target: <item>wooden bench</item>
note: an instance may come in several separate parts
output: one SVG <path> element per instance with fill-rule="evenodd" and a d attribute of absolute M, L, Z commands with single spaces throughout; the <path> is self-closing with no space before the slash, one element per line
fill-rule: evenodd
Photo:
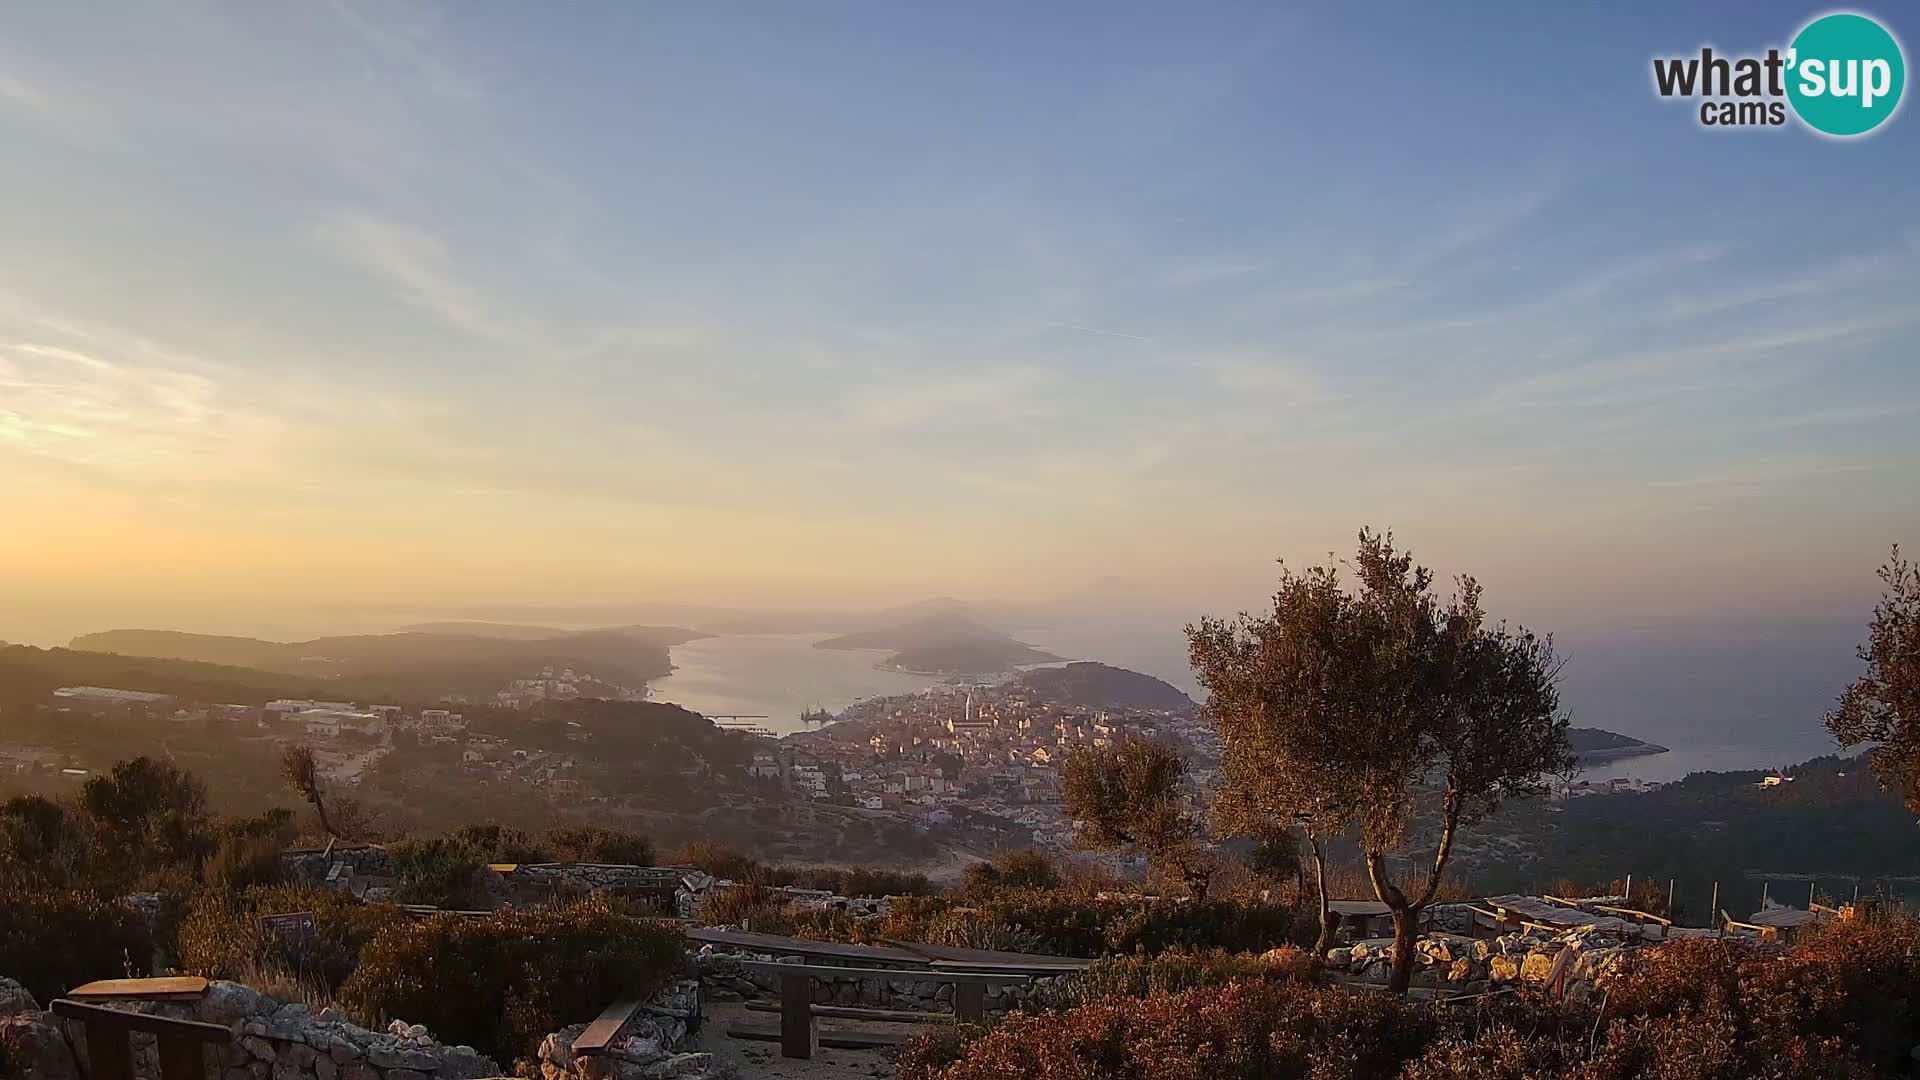
<path fill-rule="evenodd" d="M 988 985 L 1025 985 L 1029 975 L 941 970 L 901 970 L 784 963 L 772 961 L 744 961 L 743 966 L 756 973 L 777 975 L 780 979 L 780 1027 L 777 1031 L 749 1028 L 728 1029 L 730 1037 L 781 1041 L 783 1057 L 809 1059 L 818 1045 L 865 1046 L 891 1045 L 899 1040 L 879 1036 L 821 1035 L 814 1020 L 820 1016 L 881 1021 L 923 1023 L 939 1019 L 939 1014 L 917 1014 L 888 1010 L 868 1010 L 837 1006 L 817 1006 L 812 1002 L 814 978 L 845 978 L 891 980 L 906 978 L 954 985 L 954 1017 L 961 1022 L 981 1023 L 985 1016 L 985 990 Z"/>
<path fill-rule="evenodd" d="M 593 1057 L 604 1053 L 617 1038 L 627 1024 L 643 1005 L 640 999 L 628 999 L 616 1002 L 605 1010 L 574 1040 L 572 1047 L 574 1055 Z"/>
<path fill-rule="evenodd" d="M 207 1073 L 203 1047 L 209 1045 L 224 1046 L 232 1041 L 232 1032 L 225 1026 L 132 1013 L 62 998 L 52 1002 L 52 1011 L 59 1017 L 82 1024 L 90 1069 L 90 1080 L 135 1080 L 129 1036 L 136 1031 L 151 1034 L 156 1038 L 162 1080 L 205 1080 Z"/>

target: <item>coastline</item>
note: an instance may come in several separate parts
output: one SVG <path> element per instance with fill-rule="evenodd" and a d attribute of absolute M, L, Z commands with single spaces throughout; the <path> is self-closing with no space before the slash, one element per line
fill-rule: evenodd
<path fill-rule="evenodd" d="M 1577 753 L 1577 764 L 1582 767 L 1605 764 L 1635 758 L 1653 756 L 1670 752 L 1669 748 L 1652 743 L 1639 743 L 1628 746 L 1600 748 Z"/>

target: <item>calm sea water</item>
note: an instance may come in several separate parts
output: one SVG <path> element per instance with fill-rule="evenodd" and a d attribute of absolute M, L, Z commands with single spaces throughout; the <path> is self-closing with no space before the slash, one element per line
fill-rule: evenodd
<path fill-rule="evenodd" d="M 766 635 L 722 635 L 673 646 L 670 656 L 677 669 L 669 676 L 649 682 L 650 700 L 674 703 L 705 715 L 731 714 L 766 715 L 769 719 L 754 721 L 781 735 L 804 729 L 800 714 L 817 707 L 836 712 L 858 699 L 906 693 L 936 683 L 937 679 L 877 670 L 873 664 L 889 655 L 883 651 L 818 649 L 812 646 L 830 634 Z"/>
<path fill-rule="evenodd" d="M 1678 640 L 1665 634 L 1636 640 L 1572 640 L 1563 698 L 1577 725 L 1601 727 L 1669 747 L 1669 753 L 1606 763 L 1586 772 L 1592 778 L 1632 777 L 1648 781 L 1674 781 L 1692 772 L 1780 768 L 1834 751 L 1818 718 L 1854 671 L 1843 633 L 1754 640 Z M 723 635 L 673 647 L 674 674 L 650 683 L 653 700 L 670 701 L 707 714 L 767 714 L 766 726 L 781 734 L 801 729 L 799 713 L 814 707 L 837 711 L 856 699 L 909 692 L 936 682 L 929 678 L 874 670 L 884 652 L 814 649 L 824 635 Z M 1018 638 L 1068 658 L 1097 660 L 1158 676 L 1196 697 L 1200 692 L 1186 663 L 1185 644 L 1177 625 L 1138 627 L 1118 621 L 1021 629 Z"/>
<path fill-rule="evenodd" d="M 1798 623 L 1735 630 L 1658 628 L 1634 633 L 1561 635 L 1559 642 L 1569 661 L 1561 692 L 1576 725 L 1598 727 L 1671 748 L 1668 753 L 1607 763 L 1587 771 L 1589 778 L 1629 777 L 1658 782 L 1677 780 L 1692 772 L 1781 768 L 1836 751 L 1819 719 L 1857 669 L 1851 642 L 1858 629 L 1850 623 Z M 1163 626 L 1123 622 L 1063 624 L 1019 631 L 1017 637 L 1063 656 L 1095 659 L 1160 677 L 1197 698 L 1202 694 L 1193 678 L 1178 620 L 1166 620 Z"/>

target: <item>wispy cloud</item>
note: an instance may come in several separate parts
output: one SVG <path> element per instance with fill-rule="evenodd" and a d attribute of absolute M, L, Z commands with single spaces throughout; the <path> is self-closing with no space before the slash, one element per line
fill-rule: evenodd
<path fill-rule="evenodd" d="M 983 419 L 1004 420 L 1012 416 L 1034 416 L 1045 410 L 1039 395 L 1059 384 L 1057 375 L 1034 367 L 1011 367 L 923 379 L 862 393 L 850 404 L 849 420 L 871 431 L 900 431 L 940 420 L 953 425 L 977 424 Z"/>
<path fill-rule="evenodd" d="M 440 238 L 422 228 L 361 213 L 342 213 L 321 222 L 314 227 L 315 240 L 332 256 L 371 273 L 400 299 L 438 316 L 449 324 L 472 335 L 515 344 L 528 344 L 532 335 L 503 314 L 503 304 L 469 283 L 458 273 Z"/>

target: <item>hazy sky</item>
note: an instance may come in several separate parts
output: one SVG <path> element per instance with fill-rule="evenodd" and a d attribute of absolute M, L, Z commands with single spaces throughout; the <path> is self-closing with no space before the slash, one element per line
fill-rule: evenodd
<path fill-rule="evenodd" d="M 1910 107 L 1875 137 L 1842 144 L 1793 130 L 1708 131 L 1650 90 L 1650 55 L 1780 45 L 1818 8 L 1789 4 L 848 4 L 397 4 L 5 4 L 0 26 L 0 639 L 50 640 L 113 624 L 287 633 L 353 611 L 464 603 L 660 599 L 787 605 L 882 603 L 934 594 L 1031 601 L 1117 575 L 1146 596 L 1214 606 L 1258 603 L 1274 559 L 1348 548 L 1360 524 L 1390 525 L 1429 562 L 1488 580 L 1496 608 L 1545 625 L 1864 612 L 1888 543 L 1919 545 L 1920 120 Z M 1920 29 L 1905 5 L 1883 5 L 1910 53 Z"/>

